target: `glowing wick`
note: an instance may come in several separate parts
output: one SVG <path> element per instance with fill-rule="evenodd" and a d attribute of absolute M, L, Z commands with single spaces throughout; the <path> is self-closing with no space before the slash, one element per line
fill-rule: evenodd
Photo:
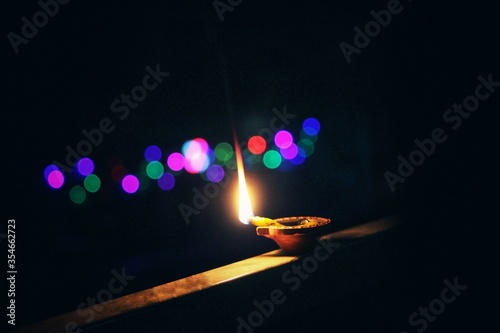
<path fill-rule="evenodd" d="M 257 217 L 252 217 L 248 218 L 248 222 L 255 226 L 267 226 L 276 224 L 280 224 L 278 222 L 272 219 L 264 217 L 256 216 Z"/>

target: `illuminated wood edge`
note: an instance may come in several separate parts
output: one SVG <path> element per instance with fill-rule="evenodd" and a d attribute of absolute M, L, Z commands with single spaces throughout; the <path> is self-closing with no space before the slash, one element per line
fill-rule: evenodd
<path fill-rule="evenodd" d="M 65 332 L 67 323 L 73 322 L 80 328 L 135 311 L 139 310 L 190 294 L 232 281 L 243 277 L 255 274 L 299 260 L 300 256 L 283 255 L 282 249 L 269 252 L 187 277 L 124 296 L 87 308 L 79 309 L 83 312 L 87 309 L 92 309 L 96 317 L 89 323 L 85 322 L 85 318 L 75 311 L 64 314 L 41 321 L 37 323 L 16 329 L 8 332 L 15 333 L 45 333 Z M 365 237 L 391 228 L 400 223 L 397 219 L 389 217 L 356 226 L 322 236 L 323 239 L 348 239 Z M 97 310 L 96 307 L 102 310 Z"/>
<path fill-rule="evenodd" d="M 102 303 L 96 306 L 81 309 L 80 311 L 93 308 L 95 317 L 89 324 L 85 322 L 86 318 L 75 311 L 64 314 L 24 327 L 11 331 L 12 332 L 64 332 L 67 323 L 74 322 L 79 327 L 83 327 L 87 325 L 94 324 L 100 321 L 128 313 L 135 310 L 142 309 L 176 298 L 200 291 L 246 276 L 254 274 L 295 261 L 300 257 L 296 256 L 283 256 L 281 250 L 275 250 L 264 254 L 246 259 L 164 284 L 148 289 L 127 295 Z M 97 306 L 101 311 L 97 310 Z"/>

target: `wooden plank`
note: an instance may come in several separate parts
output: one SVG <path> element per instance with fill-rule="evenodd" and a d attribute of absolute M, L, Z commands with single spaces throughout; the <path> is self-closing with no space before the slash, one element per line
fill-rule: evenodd
<path fill-rule="evenodd" d="M 110 318 L 125 314 L 138 309 L 143 309 L 169 300 L 196 292 L 215 286 L 246 276 L 257 273 L 292 262 L 298 259 L 298 256 L 290 256 L 282 255 L 281 250 L 276 250 L 267 253 L 223 266 L 174 281 L 99 304 L 100 311 L 94 310 L 95 317 L 91 324 Z M 24 332 L 28 333 L 35 332 L 57 332 L 72 331 L 72 329 L 67 329 L 66 325 L 72 322 L 79 327 L 87 326 L 86 319 L 75 311 L 45 320 L 33 325 L 11 331 L 14 332 Z"/>
<path fill-rule="evenodd" d="M 236 262 L 174 281 L 108 301 L 97 305 L 100 310 L 93 309 L 95 317 L 90 324 L 94 325 L 102 321 L 111 319 L 177 298 L 194 293 L 247 276 L 264 272 L 271 269 L 279 267 L 298 260 L 299 256 L 284 255 L 281 250 L 276 250 L 264 254 Z M 86 318 L 75 311 L 41 321 L 35 324 L 19 328 L 9 332 L 15 333 L 72 332 L 78 327 L 82 328 L 89 324 L 85 322 Z M 362 238 L 394 227 L 399 222 L 392 218 L 385 218 L 322 236 L 323 239 L 345 239 Z M 80 309 L 81 312 L 92 308 Z"/>

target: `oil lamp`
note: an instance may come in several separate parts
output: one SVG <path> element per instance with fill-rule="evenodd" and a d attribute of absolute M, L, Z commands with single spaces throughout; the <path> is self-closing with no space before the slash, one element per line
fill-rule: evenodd
<path fill-rule="evenodd" d="M 259 216 L 254 216 L 245 177 L 242 157 L 240 148 L 235 137 L 235 148 L 239 185 L 238 200 L 239 218 L 240 222 L 247 224 L 251 224 L 257 227 L 256 230 L 257 235 L 266 237 L 273 240 L 286 252 L 292 254 L 296 254 L 304 252 L 311 248 L 315 243 L 317 238 L 324 232 L 331 220 L 326 218 L 311 216 L 303 216 L 285 217 L 273 219 Z"/>

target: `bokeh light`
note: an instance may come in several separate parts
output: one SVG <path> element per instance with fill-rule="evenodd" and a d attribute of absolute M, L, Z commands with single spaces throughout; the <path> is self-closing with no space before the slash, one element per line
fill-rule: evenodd
<path fill-rule="evenodd" d="M 137 177 L 133 175 L 126 175 L 122 180 L 122 187 L 124 191 L 131 194 L 136 192 L 138 190 L 139 186 L 139 181 Z"/>
<path fill-rule="evenodd" d="M 233 156 L 234 152 L 232 147 L 229 143 L 225 142 L 222 142 L 217 145 L 216 146 L 214 150 L 216 158 L 220 161 L 222 162 L 226 162 L 230 160 Z"/>
<path fill-rule="evenodd" d="M 89 174 L 84 180 L 84 185 L 85 189 L 89 192 L 94 193 L 98 191 L 101 185 L 101 181 L 99 177 L 98 176 L 94 174 Z"/>
<path fill-rule="evenodd" d="M 155 161 L 159 161 L 161 158 L 162 154 L 161 150 L 158 146 L 154 145 L 151 145 L 146 148 L 144 152 L 144 156 L 146 160 L 146 161 L 150 162 Z"/>
<path fill-rule="evenodd" d="M 89 158 L 85 157 L 85 158 L 80 159 L 77 164 L 77 169 L 79 173 L 83 176 L 87 176 L 91 174 L 94 170 L 94 162 Z"/>
<path fill-rule="evenodd" d="M 275 150 L 271 149 L 265 153 L 263 158 L 263 162 L 266 167 L 270 169 L 274 169 L 278 167 L 281 163 L 282 159 L 280 153 Z"/>
<path fill-rule="evenodd" d="M 207 169 L 209 165 L 209 158 L 208 154 L 209 148 L 208 144 L 205 140 L 200 138 L 198 138 L 191 140 L 187 141 L 183 146 L 182 150 L 185 158 L 185 163 L 184 167 L 187 172 L 193 174 L 201 173 Z"/>
<path fill-rule="evenodd" d="M 167 164 L 169 168 L 173 171 L 181 171 L 185 164 L 185 160 L 184 156 L 180 153 L 178 152 L 174 152 L 169 155 L 167 159 Z"/>
<path fill-rule="evenodd" d="M 48 182 L 48 177 L 51 172 L 55 170 L 59 170 L 60 172 L 60 170 L 56 165 L 52 164 L 50 165 L 49 165 L 45 168 L 44 173 L 44 177 Z"/>
<path fill-rule="evenodd" d="M 318 135 L 310 135 L 308 134 L 302 129 L 300 133 L 300 138 L 303 139 L 307 139 L 314 143 L 317 141 L 318 137 Z"/>
<path fill-rule="evenodd" d="M 237 166 L 235 158 L 232 158 L 230 159 L 223 164 L 227 167 L 225 168 L 227 168 L 231 170 L 236 170 L 237 168 Z"/>
<path fill-rule="evenodd" d="M 303 128 L 304 132 L 311 136 L 317 135 L 319 133 L 320 129 L 320 124 L 318 120 L 314 118 L 307 118 L 303 123 Z"/>
<path fill-rule="evenodd" d="M 128 174 L 128 170 L 122 165 L 117 165 L 112 168 L 111 175 L 112 179 L 117 183 L 120 183 L 124 177 Z"/>
<path fill-rule="evenodd" d="M 215 156 L 215 152 L 209 147 L 206 154 L 207 154 L 208 160 L 209 165 L 210 165 L 215 162 L 216 157 Z"/>
<path fill-rule="evenodd" d="M 189 148 L 195 143 L 199 150 L 200 150 L 206 153 L 208 150 L 208 144 L 206 140 L 202 138 L 194 138 L 196 139 L 189 140 L 184 143 L 181 150 L 184 155 L 185 156 Z"/>
<path fill-rule="evenodd" d="M 54 170 L 50 172 L 47 177 L 47 181 L 49 185 L 50 186 L 55 189 L 59 189 L 63 185 L 65 180 L 64 176 L 62 172 L 58 170 Z"/>
<path fill-rule="evenodd" d="M 279 131 L 275 134 L 274 141 L 277 147 L 282 148 L 288 148 L 291 144 L 293 141 L 293 137 L 290 132 L 289 132 L 285 130 L 280 130 L 282 131 Z"/>
<path fill-rule="evenodd" d="M 210 166 L 209 166 L 206 172 L 206 175 L 208 179 L 209 180 L 216 183 L 221 181 L 224 177 L 224 172 L 223 168 L 220 165 L 214 164 Z"/>
<path fill-rule="evenodd" d="M 175 178 L 171 173 L 167 172 L 165 172 L 158 180 L 158 185 L 161 189 L 166 190 L 170 190 L 174 187 L 175 183 Z"/>
<path fill-rule="evenodd" d="M 152 161 L 147 164 L 146 170 L 146 174 L 152 179 L 158 179 L 162 176 L 164 172 L 164 169 L 163 164 L 157 161 Z"/>
<path fill-rule="evenodd" d="M 303 148 L 298 147 L 296 156 L 291 159 L 290 162 L 291 163 L 295 165 L 299 165 L 303 163 L 306 159 L 306 153 Z"/>
<path fill-rule="evenodd" d="M 69 194 L 70 196 L 71 201 L 76 204 L 82 204 L 86 199 L 86 191 L 80 186 L 77 185 L 72 187 Z"/>
<path fill-rule="evenodd" d="M 280 153 L 283 158 L 289 160 L 293 159 L 297 154 L 298 152 L 298 148 L 296 144 L 294 143 L 292 143 L 289 147 L 285 148 L 280 148 Z"/>
<path fill-rule="evenodd" d="M 266 142 L 264 138 L 260 136 L 256 135 L 251 137 L 248 142 L 248 148 L 251 153 L 258 155 L 258 154 L 262 154 L 266 149 Z"/>
<path fill-rule="evenodd" d="M 157 145 L 149 145 L 144 151 L 145 160 L 141 161 L 140 170 L 133 175 L 129 173 L 121 158 L 114 158 L 107 163 L 111 170 L 111 177 L 113 181 L 119 184 L 126 193 L 143 192 L 151 187 L 154 179 L 158 185 L 162 190 L 171 190 L 175 185 L 177 176 L 185 170 L 191 174 L 200 174 L 204 180 L 216 183 L 222 181 L 225 176 L 225 171 L 236 170 L 234 147 L 229 142 L 219 142 L 213 151 L 205 139 L 198 137 L 191 140 L 185 141 L 181 150 L 164 155 Z M 266 141 L 265 136 L 259 135 L 253 135 L 248 140 L 247 146 L 242 151 L 242 156 L 245 164 L 252 168 L 261 168 L 263 163 L 267 169 L 277 169 L 281 171 L 292 170 L 298 165 L 304 163 L 306 159 L 314 153 L 321 125 L 317 119 L 312 117 L 304 120 L 300 129 L 300 135 L 295 136 L 287 130 L 280 130 L 275 134 L 271 143 Z M 77 174 L 84 176 L 82 186 L 73 186 L 70 190 L 70 199 L 76 203 L 83 203 L 89 194 L 100 191 L 98 198 L 102 193 L 102 179 L 95 174 L 95 165 L 92 159 L 85 157 L 79 160 L 75 167 Z M 70 178 L 64 174 L 55 163 L 47 166 L 44 171 L 44 177 L 50 187 L 54 189 L 60 189 Z"/>
<path fill-rule="evenodd" d="M 246 164 L 250 166 L 257 164 L 260 160 L 261 158 L 261 156 L 251 153 L 249 149 L 247 148 L 243 150 L 242 155 L 243 159 L 245 163 Z"/>
<path fill-rule="evenodd" d="M 138 190 L 144 192 L 148 190 L 150 188 L 151 184 L 151 179 L 147 174 L 146 172 L 139 172 L 136 174 L 136 178 L 137 176 L 139 182 L 139 186 Z"/>
<path fill-rule="evenodd" d="M 307 157 L 311 156 L 313 154 L 314 150 L 314 145 L 311 140 L 306 139 L 302 139 L 298 142 L 298 146 L 303 149 L 306 154 Z"/>

